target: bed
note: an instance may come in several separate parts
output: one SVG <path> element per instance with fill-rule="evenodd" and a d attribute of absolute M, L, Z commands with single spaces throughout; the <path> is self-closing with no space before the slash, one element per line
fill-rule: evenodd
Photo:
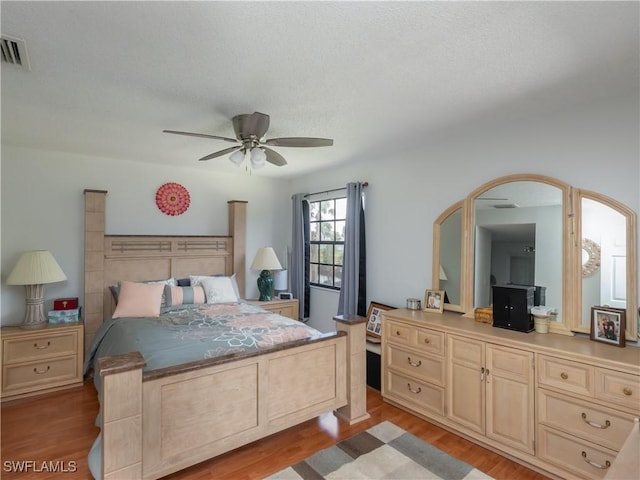
<path fill-rule="evenodd" d="M 235 278 L 239 297 L 244 297 L 246 202 L 229 201 L 229 233 L 222 236 L 165 236 L 107 235 L 104 231 L 106 191 L 85 190 L 85 344 L 89 346 L 85 364 L 94 370 L 100 401 L 99 425 L 101 432 L 90 459 L 92 470 L 98 478 L 159 478 L 333 410 L 337 416 L 352 424 L 366 418 L 365 325 L 359 317 L 341 319 L 334 333 L 322 334 L 299 322 L 288 320 L 243 301 L 208 304 L 166 304 L 159 317 L 112 318 L 117 308 L 111 288 L 119 282 L 136 284 L 149 279 L 177 279 L 196 276 Z M 236 335 L 221 334 L 223 326 L 235 329 Z M 157 336 L 158 328 L 177 341 Z M 108 346 L 111 337 L 121 338 Z M 174 359 L 167 358 L 166 351 L 171 351 Z"/>

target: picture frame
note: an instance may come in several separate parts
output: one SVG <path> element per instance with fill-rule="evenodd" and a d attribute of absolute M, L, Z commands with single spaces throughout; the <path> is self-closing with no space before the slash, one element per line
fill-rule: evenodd
<path fill-rule="evenodd" d="M 443 313 L 444 301 L 444 290 L 436 290 L 427 289 L 425 292 L 423 310 L 428 311 L 434 313 Z"/>
<path fill-rule="evenodd" d="M 381 312 L 389 310 L 395 308 L 388 305 L 383 304 L 375 302 L 370 302 L 369 307 L 367 312 L 367 316 L 366 335 L 375 339 L 381 338 L 382 328 L 382 317 Z"/>
<path fill-rule="evenodd" d="M 608 307 L 596 306 L 591 307 L 591 318 L 590 339 L 596 341 L 620 347 L 625 347 L 626 313 L 624 309 L 620 309 Z"/>

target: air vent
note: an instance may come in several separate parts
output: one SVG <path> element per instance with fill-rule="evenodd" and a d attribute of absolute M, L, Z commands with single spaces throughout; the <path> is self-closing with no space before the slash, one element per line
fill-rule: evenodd
<path fill-rule="evenodd" d="M 9 64 L 28 71 L 30 70 L 26 48 L 24 40 L 9 37 L 4 35 L 0 37 L 1 57 L 3 64 Z"/>
<path fill-rule="evenodd" d="M 514 203 L 510 203 L 506 204 L 494 204 L 493 207 L 497 209 L 506 209 L 519 208 L 519 205 Z"/>

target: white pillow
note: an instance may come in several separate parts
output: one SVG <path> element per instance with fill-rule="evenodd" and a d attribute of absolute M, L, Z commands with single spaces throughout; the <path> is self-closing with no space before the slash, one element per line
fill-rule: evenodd
<path fill-rule="evenodd" d="M 234 272 L 230 277 L 226 277 L 219 275 L 213 276 L 209 276 L 195 275 L 189 276 L 191 286 L 196 286 L 201 284 L 201 279 L 214 278 L 226 278 L 230 279 L 235 294 L 238 299 L 240 299 L 240 295 L 238 286 L 237 284 L 236 275 Z"/>
<path fill-rule="evenodd" d="M 207 304 L 238 302 L 239 298 L 234 290 L 231 279 L 230 277 L 202 277 L 199 284 L 203 287 L 205 294 Z"/>

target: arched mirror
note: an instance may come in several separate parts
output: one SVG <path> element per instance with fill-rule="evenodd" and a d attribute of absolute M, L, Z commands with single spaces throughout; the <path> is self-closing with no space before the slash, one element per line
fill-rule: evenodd
<path fill-rule="evenodd" d="M 435 288 L 445 291 L 445 298 L 444 309 L 451 311 L 464 312 L 462 305 L 462 287 L 461 283 L 463 254 L 462 244 L 463 234 L 463 202 L 458 202 L 444 212 L 434 223 L 434 228 L 438 233 L 434 235 L 434 258 L 438 258 L 438 262 L 434 262 L 433 281 Z"/>
<path fill-rule="evenodd" d="M 626 310 L 626 338 L 635 340 L 638 330 L 636 308 L 636 298 L 633 294 L 637 288 L 635 270 L 636 247 L 635 232 L 635 215 L 630 209 L 612 199 L 593 192 L 579 191 L 578 199 L 579 205 L 579 220 L 581 240 L 580 260 L 582 269 L 580 282 L 579 297 L 581 315 L 580 320 L 573 327 L 575 331 L 586 333 L 590 331 L 591 306 L 611 307 Z"/>
<path fill-rule="evenodd" d="M 473 317 L 474 308 L 492 304 L 492 284 L 535 286 L 539 302 L 541 291 L 546 305 L 557 312 L 549 332 L 567 334 L 574 332 L 588 333 L 590 328 L 590 308 L 595 305 L 625 308 L 627 320 L 627 339 L 634 342 L 638 337 L 638 319 L 636 251 L 636 214 L 629 208 L 601 194 L 577 190 L 553 177 L 523 174 L 502 177 L 481 186 L 469 194 L 465 201 L 456 203 L 440 215 L 434 224 L 433 285 L 448 292 L 455 292 L 454 301 L 444 308 Z M 461 225 L 459 243 L 450 237 L 455 235 Z M 459 244 L 460 259 L 452 259 Z M 447 265 L 455 266 L 451 272 L 460 277 L 450 275 Z M 450 278 L 455 279 L 453 284 L 448 283 Z"/>

